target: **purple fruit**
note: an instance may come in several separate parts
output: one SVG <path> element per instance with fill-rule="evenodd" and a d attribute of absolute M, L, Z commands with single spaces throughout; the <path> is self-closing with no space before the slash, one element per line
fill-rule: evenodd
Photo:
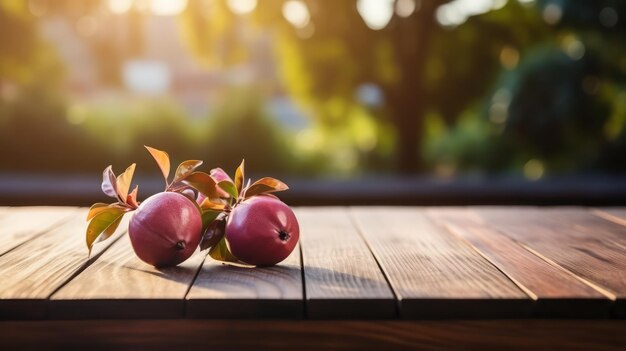
<path fill-rule="evenodd" d="M 225 235 L 230 250 L 235 257 L 248 264 L 265 266 L 277 264 L 289 256 L 299 240 L 299 226 L 294 213 L 288 206 L 276 198 L 268 196 L 256 196 L 241 203 L 233 209 L 228 218 L 226 226 Z"/>
<path fill-rule="evenodd" d="M 142 202 L 131 218 L 128 232 L 134 251 L 141 260 L 156 267 L 164 267 L 177 265 L 190 257 L 198 246 L 202 233 L 202 222 L 199 209 L 192 201 L 185 196 L 174 192 L 163 192 L 152 196 Z"/>

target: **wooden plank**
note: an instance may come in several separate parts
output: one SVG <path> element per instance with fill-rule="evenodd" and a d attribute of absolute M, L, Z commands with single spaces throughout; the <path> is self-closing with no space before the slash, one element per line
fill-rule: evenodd
<path fill-rule="evenodd" d="M 540 317 L 564 317 L 573 318 L 608 317 L 611 303 L 608 298 L 570 273 L 548 263 L 524 248 L 506 235 L 491 228 L 479 217 L 467 209 L 461 208 L 433 208 L 428 211 L 429 216 L 456 235 L 470 243 L 479 252 L 526 292 L 535 300 L 534 315 Z"/>
<path fill-rule="evenodd" d="M 496 317 L 500 318 L 529 316 L 533 301 L 491 264 L 465 243 L 438 227 L 427 218 L 424 211 L 416 208 L 385 207 L 383 208 L 353 208 L 352 212 L 360 230 L 386 275 L 400 302 L 400 317 L 405 318 L 467 318 Z"/>
<path fill-rule="evenodd" d="M 610 222 L 579 209 L 547 208 L 517 208 L 513 209 L 491 208 L 476 208 L 475 211 L 492 226 L 509 236 L 548 262 L 566 269 L 593 286 L 614 301 L 613 312 L 618 316 L 626 316 L 626 251 L 616 243 L 617 238 L 624 235 L 626 228 Z"/>
<path fill-rule="evenodd" d="M 4 208 L 1 213 L 0 222 L 0 255 L 4 254 L 30 239 L 41 235 L 53 229 L 66 221 L 72 216 L 76 216 L 79 208 L 69 207 L 16 207 L 12 208 Z"/>
<path fill-rule="evenodd" d="M 2 223 L 2 219 L 6 216 L 8 211 L 9 211 L 10 207 L 4 206 L 0 206 L 0 224 Z"/>
<path fill-rule="evenodd" d="M 396 316 L 396 301 L 390 288 L 374 257 L 354 226 L 345 208 L 306 208 L 295 211 L 300 222 L 307 312 L 308 318 L 343 318 L 354 319 L 377 318 L 388 319 Z"/>
<path fill-rule="evenodd" d="M 559 207 L 549 211 L 543 216 L 547 219 L 562 224 L 568 224 L 572 229 L 576 229 L 569 234 L 585 238 L 589 237 L 600 238 L 605 241 L 609 241 L 620 247 L 626 252 L 626 229 L 621 225 L 601 216 L 602 212 L 596 210 L 576 207 Z M 575 218 L 575 222 L 570 220 Z"/>
<path fill-rule="evenodd" d="M 51 297 L 50 302 L 50 318 L 66 319 L 123 318 L 180 318 L 184 316 L 184 298 L 196 275 L 203 261 L 205 252 L 197 252 L 185 262 L 175 267 L 157 269 L 139 260 L 132 249 L 129 237 L 126 235 L 119 240 L 96 261 Z"/>
<path fill-rule="evenodd" d="M 626 226 L 626 207 L 614 207 L 612 208 L 606 208 L 590 209 L 590 212 L 594 215 L 601 218 L 617 224 L 621 226 Z M 625 236 L 622 232 L 618 240 L 615 240 L 618 245 L 626 250 L 626 244 L 624 241 L 626 238 L 626 234 Z"/>
<path fill-rule="evenodd" d="M 303 298 L 302 277 L 299 246 L 296 246 L 291 255 L 284 261 L 277 265 L 270 267 L 263 267 L 249 268 L 226 265 L 207 257 L 197 277 L 186 298 L 186 316 L 193 318 L 278 318 L 295 319 L 303 317 Z"/>
<path fill-rule="evenodd" d="M 296 350 L 303 351 L 334 350 L 573 350 L 581 351 L 596 350 L 609 350 L 622 351 L 626 346 L 626 320 L 527 320 L 437 321 L 311 321 L 189 320 L 108 320 L 0 322 L 0 345 L 7 350 L 193 350 Z"/>
<path fill-rule="evenodd" d="M 31 240 L 0 257 L 0 314 L 0 319 L 40 319 L 46 317 L 47 299 L 60 287 L 86 266 L 95 260 L 120 234 L 119 232 L 111 239 L 96 245 L 92 251 L 92 255 L 89 259 L 84 237 L 86 226 L 85 218 L 87 210 L 79 211 L 70 219 L 66 221 L 60 226 Z"/>

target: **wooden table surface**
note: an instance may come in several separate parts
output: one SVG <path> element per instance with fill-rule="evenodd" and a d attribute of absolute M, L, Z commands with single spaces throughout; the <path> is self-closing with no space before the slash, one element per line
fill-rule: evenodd
<path fill-rule="evenodd" d="M 436 323 L 466 322 L 502 327 L 501 320 L 546 324 L 538 329 L 555 327 L 556 319 L 572 321 L 562 326 L 564 330 L 576 325 L 605 330 L 613 339 L 604 340 L 610 346 L 624 346 L 626 333 L 615 333 L 615 327 L 626 332 L 626 313 L 626 208 L 595 209 L 572 207 L 545 208 L 535 207 L 324 207 L 295 209 L 301 228 L 301 243 L 287 260 L 274 267 L 248 269 L 222 265 L 198 251 L 188 260 L 175 268 L 157 269 L 137 260 L 123 229 L 110 240 L 98 243 L 88 259 L 84 239 L 86 208 L 40 207 L 0 208 L 0 320 L 0 343 L 18 342 L 21 329 L 37 336 L 37 328 L 82 324 L 88 331 L 89 321 L 132 320 L 158 324 L 172 318 L 192 326 L 219 320 L 231 320 L 233 327 L 271 320 L 278 324 L 292 320 L 311 325 L 345 325 L 347 320 L 383 328 L 398 319 L 399 326 L 391 329 L 402 330 L 402 325 L 431 326 Z"/>

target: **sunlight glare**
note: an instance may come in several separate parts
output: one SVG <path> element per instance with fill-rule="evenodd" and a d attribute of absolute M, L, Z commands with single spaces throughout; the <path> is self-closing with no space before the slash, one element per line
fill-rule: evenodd
<path fill-rule="evenodd" d="M 285 19 L 292 24 L 295 28 L 302 28 L 306 27 L 310 20 L 310 14 L 307 6 L 304 2 L 297 0 L 291 0 L 284 3 L 282 7 L 282 13 Z"/>
<path fill-rule="evenodd" d="M 150 0 L 150 7 L 151 11 L 154 15 L 161 16 L 174 16 L 179 14 L 184 11 L 187 5 L 187 0 Z"/>
<path fill-rule="evenodd" d="M 227 0 L 227 4 L 229 8 L 234 14 L 239 15 L 243 15 L 253 12 L 257 5 L 257 0 Z"/>
<path fill-rule="evenodd" d="M 128 11 L 129 11 L 133 4 L 133 0 L 108 0 L 108 9 L 113 13 L 118 14 L 122 14 Z"/>
<path fill-rule="evenodd" d="M 417 4 L 415 0 L 397 0 L 395 7 L 395 11 L 398 16 L 404 18 L 408 17 L 416 11 L 421 5 L 421 4 L 420 0 L 417 0 Z"/>
<path fill-rule="evenodd" d="M 442 26 L 451 27 L 457 26 L 465 22 L 469 17 L 483 14 L 491 11 L 500 9 L 505 6 L 508 0 L 455 0 L 438 7 L 436 14 L 436 19 Z"/>
<path fill-rule="evenodd" d="M 357 0 L 357 10 L 367 26 L 371 29 L 378 30 L 385 28 L 391 19 L 394 9 L 394 4 L 393 0 Z"/>

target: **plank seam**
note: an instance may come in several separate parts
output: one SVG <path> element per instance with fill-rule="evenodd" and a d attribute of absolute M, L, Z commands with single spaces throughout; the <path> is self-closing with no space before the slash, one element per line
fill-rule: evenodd
<path fill-rule="evenodd" d="M 396 292 L 391 282 L 387 272 L 384 268 L 379 258 L 364 235 L 360 226 L 354 215 L 352 208 L 346 208 L 344 209 L 356 231 L 361 238 L 372 255 L 386 282 L 394 298 L 395 304 L 395 309 L 394 313 L 396 316 L 400 316 L 400 310 L 401 312 L 400 304 L 400 300 L 399 296 Z"/>
<path fill-rule="evenodd" d="M 0 252 L 0 257 L 1 257 L 10 252 L 15 250 L 24 245 L 34 238 L 45 234 L 55 230 L 59 228 L 69 219 L 78 212 L 80 212 L 78 207 L 74 209 L 76 210 L 67 214 L 57 221 L 53 222 L 50 226 L 42 230 L 37 231 L 33 234 L 27 236 L 24 240 L 13 247 L 9 249 L 4 252 Z"/>
<path fill-rule="evenodd" d="M 57 287 L 48 295 L 46 299 L 48 302 L 46 307 L 45 315 L 47 319 L 50 315 L 50 304 L 49 302 L 52 296 L 53 296 L 68 284 L 90 266 L 94 263 L 108 250 L 114 245 L 123 237 L 127 234 L 127 230 L 124 230 L 118 237 L 113 239 L 109 245 L 107 246 L 100 252 L 91 257 L 81 265 L 79 266 L 77 270 L 70 275 L 64 282 Z"/>
<path fill-rule="evenodd" d="M 612 301 L 616 301 L 616 295 L 608 290 L 599 285 L 584 278 L 569 270 L 535 250 L 523 243 L 518 240 L 507 234 L 505 230 L 501 230 L 491 224 L 487 221 L 485 221 L 490 229 L 494 230 L 501 233 L 514 242 L 519 245 L 526 250 L 552 266 L 557 269 L 571 276 L 597 291 Z M 481 218 L 484 218 L 480 214 L 476 214 Z M 470 210 L 474 213 L 474 210 Z"/>
<path fill-rule="evenodd" d="M 582 277 L 581 277 L 567 269 L 530 247 L 522 243 L 518 242 L 518 244 L 528 251 L 535 255 L 549 264 L 562 271 L 569 274 L 583 283 L 589 286 L 602 294 L 612 301 L 616 301 L 616 295 L 603 287 Z M 513 240 L 517 242 L 516 240 L 512 239 Z"/>
<path fill-rule="evenodd" d="M 450 227 L 450 223 L 441 223 L 432 218 L 433 217 L 428 213 L 428 217 L 431 222 L 445 231 L 449 233 L 466 245 L 482 257 L 497 270 L 503 274 L 506 277 L 516 286 L 529 297 L 534 301 L 538 301 L 538 296 L 529 289 L 515 279 L 507 273 L 494 262 L 483 252 L 468 240 L 457 234 L 456 234 L 454 229 Z M 520 243 L 514 242 L 518 245 Z"/>
<path fill-rule="evenodd" d="M 308 306 L 306 292 L 305 274 L 304 267 L 304 258 L 302 246 L 303 244 L 301 240 L 299 240 L 299 245 L 298 245 L 300 260 L 300 264 L 302 291 L 302 309 L 303 317 L 304 319 L 308 319 Z"/>
<path fill-rule="evenodd" d="M 183 308 L 182 315 L 184 319 L 187 316 L 188 300 L 187 298 L 189 293 L 194 285 L 197 278 L 202 269 L 208 255 L 208 251 L 203 258 L 196 271 L 192 280 L 183 296 Z M 201 251 L 198 252 L 202 252 L 202 249 Z"/>
<path fill-rule="evenodd" d="M 590 209 L 589 211 L 592 215 L 596 216 L 613 223 L 626 227 L 626 219 L 624 219 L 618 216 L 609 213 L 599 209 Z M 626 246 L 623 245 L 611 239 L 606 240 L 608 241 L 624 250 L 626 250 Z"/>

